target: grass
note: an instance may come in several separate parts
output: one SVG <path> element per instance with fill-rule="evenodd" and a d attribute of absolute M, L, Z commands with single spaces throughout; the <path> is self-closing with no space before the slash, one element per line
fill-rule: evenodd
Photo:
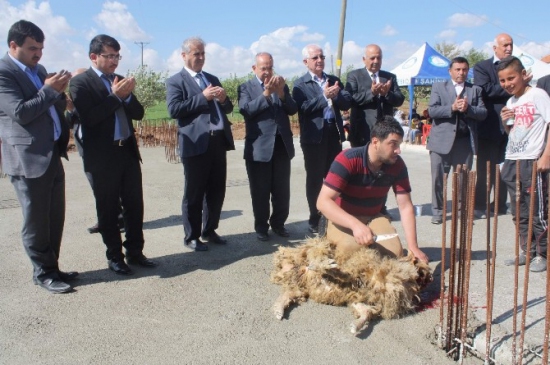
<path fill-rule="evenodd" d="M 170 119 L 167 109 L 166 102 L 162 101 L 153 107 L 149 108 L 146 112 L 144 119 L 148 121 L 161 120 L 166 120 Z M 228 116 L 231 122 L 243 122 L 244 120 L 243 116 L 239 112 L 238 107 L 235 107 L 232 113 Z"/>

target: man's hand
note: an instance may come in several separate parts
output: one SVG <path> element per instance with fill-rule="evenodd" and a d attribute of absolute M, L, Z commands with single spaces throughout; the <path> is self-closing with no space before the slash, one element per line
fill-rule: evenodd
<path fill-rule="evenodd" d="M 340 91 L 339 82 L 336 82 L 333 86 L 329 86 L 328 81 L 325 85 L 324 90 L 324 96 L 328 99 L 332 99 L 336 97 Z"/>
<path fill-rule="evenodd" d="M 413 249 L 409 249 L 414 255 L 417 259 L 425 263 L 429 263 L 429 259 L 427 255 L 422 251 L 418 248 L 411 248 Z"/>
<path fill-rule="evenodd" d="M 366 225 L 359 221 L 356 225 L 352 227 L 353 236 L 354 236 L 356 242 L 360 245 L 370 245 L 374 243 L 374 239 L 372 230 Z"/>
<path fill-rule="evenodd" d="M 210 84 L 203 90 L 203 94 L 208 101 L 215 99 L 222 103 L 224 102 L 227 96 L 225 91 L 222 87 L 218 86 L 214 86 Z"/>
<path fill-rule="evenodd" d="M 379 87 L 379 95 L 384 96 L 386 96 L 391 88 L 392 83 L 391 79 L 384 83 L 378 83 Z"/>
<path fill-rule="evenodd" d="M 457 96 L 451 107 L 452 111 L 456 111 L 464 113 L 467 109 L 468 108 L 468 104 L 467 99 L 463 97 Z"/>
<path fill-rule="evenodd" d="M 44 84 L 52 88 L 58 92 L 61 93 L 65 91 L 72 76 L 70 72 L 62 70 L 58 73 L 49 74 L 45 79 Z"/>
<path fill-rule="evenodd" d="M 134 77 L 128 77 L 121 80 L 116 76 L 112 83 L 111 88 L 112 93 L 122 100 L 125 100 L 133 91 L 135 87 L 136 83 Z"/>

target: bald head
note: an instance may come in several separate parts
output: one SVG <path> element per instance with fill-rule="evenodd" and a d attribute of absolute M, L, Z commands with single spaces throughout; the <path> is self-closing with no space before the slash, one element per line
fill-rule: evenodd
<path fill-rule="evenodd" d="M 382 63 L 382 50 L 378 45 L 374 44 L 370 44 L 365 47 L 365 54 L 363 57 L 363 61 L 367 70 L 371 73 L 376 73 L 381 69 Z"/>
<path fill-rule="evenodd" d="M 513 41 L 511 36 L 505 33 L 501 33 L 495 37 L 493 48 L 495 55 L 501 60 L 506 57 L 512 55 L 513 49 Z"/>

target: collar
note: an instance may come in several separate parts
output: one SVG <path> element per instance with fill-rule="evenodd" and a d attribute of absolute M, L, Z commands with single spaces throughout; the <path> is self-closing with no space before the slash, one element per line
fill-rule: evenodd
<path fill-rule="evenodd" d="M 497 54 L 494 54 L 493 57 L 493 61 L 492 63 L 494 64 L 501 61 L 502 60 L 495 55 Z"/>
<path fill-rule="evenodd" d="M 36 66 L 32 68 L 25 65 L 15 58 L 8 52 L 7 54 L 11 59 L 23 72 L 27 72 L 28 69 L 31 73 L 36 74 L 38 73 L 38 66 Z"/>
<path fill-rule="evenodd" d="M 379 77 L 379 72 L 374 72 L 374 73 L 369 70 L 366 67 L 365 69 L 368 73 L 371 78 L 372 78 L 373 73 L 375 77 Z"/>
<path fill-rule="evenodd" d="M 260 80 L 256 74 L 255 77 L 258 82 L 262 87 L 263 85 L 263 81 Z"/>
<path fill-rule="evenodd" d="M 319 78 L 315 74 L 308 70 L 308 72 L 310 75 L 312 80 L 315 81 L 316 78 Z M 326 74 L 326 73 L 323 72 L 322 75 L 322 80 L 327 80 L 328 78 Z"/>
<path fill-rule="evenodd" d="M 184 65 L 184 69 L 194 78 L 198 73 L 202 73 L 202 70 L 198 72 L 194 71 L 190 69 L 185 66 Z M 203 75 L 204 77 L 204 74 Z"/>
<path fill-rule="evenodd" d="M 458 83 L 453 80 L 452 79 L 453 86 L 456 87 L 457 85 L 461 87 L 465 87 L 465 83 L 464 82 L 462 83 Z"/>
<path fill-rule="evenodd" d="M 93 66 L 91 66 L 92 70 L 101 78 L 103 74 L 104 75 L 108 76 L 109 75 L 105 74 L 104 73 Z"/>

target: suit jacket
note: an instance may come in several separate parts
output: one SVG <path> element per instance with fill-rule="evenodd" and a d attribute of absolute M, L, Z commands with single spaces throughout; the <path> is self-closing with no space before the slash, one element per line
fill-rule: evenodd
<path fill-rule="evenodd" d="M 200 87 L 194 79 L 184 67 L 180 72 L 167 79 L 166 83 L 167 93 L 166 97 L 168 111 L 171 118 L 177 119 L 178 125 L 178 135 L 180 155 L 182 159 L 188 157 L 199 155 L 203 153 L 207 150 L 210 138 L 210 108 L 215 108 L 214 101 L 208 101 L 204 96 Z M 224 103 L 217 103 L 222 115 L 226 140 L 226 150 L 235 150 L 231 128 L 231 124 L 225 114 L 233 112 L 233 105 L 228 96 Z M 202 71 L 208 82 L 215 86 L 222 86 L 218 78 L 212 75 Z"/>
<path fill-rule="evenodd" d="M 244 158 L 248 160 L 263 162 L 269 162 L 272 158 L 276 135 L 280 134 L 290 159 L 294 157 L 295 153 L 290 125 L 289 115 L 295 114 L 298 109 L 296 102 L 292 98 L 288 86 L 284 85 L 284 103 L 280 98 L 272 96 L 272 101 L 268 101 L 263 94 L 263 89 L 256 76 L 238 87 L 238 96 L 240 113 L 244 116 L 246 132 L 244 152 Z"/>
<path fill-rule="evenodd" d="M 377 120 L 378 106 L 378 101 L 371 91 L 372 83 L 372 79 L 369 72 L 366 68 L 360 68 L 350 72 L 347 78 L 346 89 L 352 96 L 353 100 L 350 112 L 350 132 L 349 139 L 356 145 L 363 145 L 369 142 L 362 139 L 369 134 L 366 128 L 372 129 Z M 378 74 L 379 81 L 384 83 L 391 79 L 391 87 L 387 95 L 379 98 L 382 105 L 383 114 L 394 116 L 393 108 L 401 106 L 404 101 L 404 96 L 401 92 L 395 75 L 389 72 L 380 70 Z"/>
<path fill-rule="evenodd" d="M 319 144 L 322 139 L 324 123 L 323 115 L 323 111 L 328 105 L 322 90 L 314 80 L 308 71 L 306 74 L 295 81 L 292 93 L 292 97 L 297 102 L 300 127 L 300 143 L 311 144 Z M 345 141 L 345 136 L 342 119 L 340 111 L 349 109 L 351 106 L 351 95 L 343 89 L 340 79 L 332 75 L 327 75 L 329 85 L 334 85 L 337 81 L 340 86 L 340 90 L 337 96 L 333 101 L 333 107 L 337 126 L 340 136 L 341 143 Z"/>
<path fill-rule="evenodd" d="M 546 75 L 538 80 L 536 86 L 544 90 L 550 95 L 550 75 Z"/>
<path fill-rule="evenodd" d="M 487 109 L 487 116 L 485 122 L 478 124 L 478 137 L 481 139 L 493 140 L 497 141 L 506 137 L 500 117 L 500 111 L 506 104 L 511 95 L 506 92 L 500 85 L 493 57 L 477 63 L 474 67 L 474 85 L 480 86 L 483 91 L 483 100 Z"/>
<path fill-rule="evenodd" d="M 66 106 L 65 93 L 59 93 L 52 88 L 45 85 L 39 90 L 20 67 L 6 54 L 0 61 L 0 130 L 2 165 L 3 172 L 12 176 L 23 176 L 27 178 L 37 178 L 43 175 L 50 164 L 54 147 L 56 142 L 61 156 L 67 158 L 67 147 L 69 139 L 69 128 L 65 120 L 63 112 Z M 50 114 L 49 109 L 54 104 L 61 126 L 61 134 L 57 142 L 54 141 L 54 121 Z M 43 84 L 47 74 L 46 70 L 42 65 L 38 65 L 38 75 Z"/>
<path fill-rule="evenodd" d="M 468 103 L 468 107 L 465 113 L 453 112 L 451 108 L 457 96 L 454 85 L 451 80 L 433 84 L 430 99 L 428 111 L 432 121 L 432 125 L 427 146 L 428 150 L 441 154 L 448 154 L 452 148 L 457 132 L 457 124 L 458 118 L 462 118 L 467 124 L 470 134 L 470 140 L 473 153 L 477 155 L 477 124 L 485 119 L 488 114 L 482 99 L 482 91 L 480 87 L 472 85 L 471 83 L 465 82 L 463 94 Z"/>
<path fill-rule="evenodd" d="M 110 154 L 113 147 L 116 116 L 115 112 L 121 105 L 124 109 L 130 132 L 134 131 L 132 120 L 141 120 L 144 115 L 144 108 L 133 93 L 128 103 L 122 101 L 108 90 L 101 79 L 93 69 L 89 67 L 87 71 L 74 77 L 70 83 L 70 91 L 72 99 L 79 116 L 83 135 L 82 139 L 84 171 L 91 172 L 106 168 L 104 166 L 112 160 Z M 137 159 L 141 160 L 135 136 L 134 133 L 127 139 Z M 124 77 L 117 75 L 120 80 Z"/>

